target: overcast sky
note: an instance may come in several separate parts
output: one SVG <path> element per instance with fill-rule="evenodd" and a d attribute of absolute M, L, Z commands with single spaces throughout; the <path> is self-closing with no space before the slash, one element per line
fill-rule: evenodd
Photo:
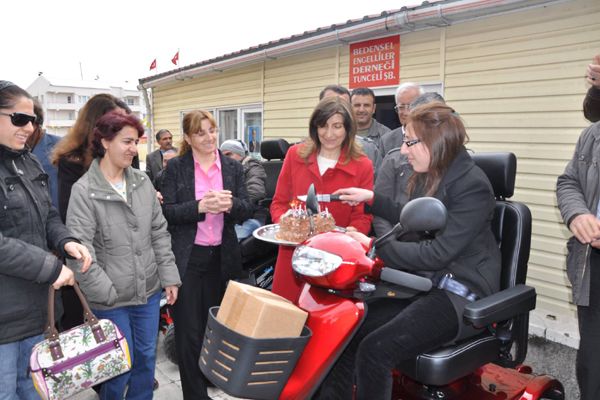
<path fill-rule="evenodd" d="M 92 80 L 98 75 L 103 82 L 134 82 L 151 74 L 149 67 L 153 59 L 157 59 L 158 73 L 176 68 L 169 60 L 180 50 L 180 67 L 320 27 L 400 8 L 404 5 L 419 5 L 421 0 L 295 0 L 262 1 L 236 0 L 161 0 L 116 0 L 92 1 L 49 0 L 13 1 L 2 2 L 2 41 L 0 63 L 0 79 L 10 80 L 25 88 L 31 84 L 41 71 L 49 78 L 76 79 Z"/>

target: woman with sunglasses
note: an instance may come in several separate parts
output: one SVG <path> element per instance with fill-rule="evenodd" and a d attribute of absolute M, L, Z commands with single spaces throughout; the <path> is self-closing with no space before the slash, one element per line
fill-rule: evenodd
<path fill-rule="evenodd" d="M 200 110 L 186 113 L 182 123 L 184 136 L 180 148 L 179 156 L 170 160 L 166 169 L 162 187 L 164 196 L 163 209 L 171 234 L 173 250 L 182 281 L 178 300 L 174 308 L 175 342 L 184 399 L 209 399 L 207 392 L 207 382 L 198 365 L 209 308 L 220 304 L 227 280 L 242 277 L 241 250 L 233 227 L 252 216 L 253 208 L 248 199 L 242 164 L 223 155 L 217 148 L 218 132 L 215 120 L 209 112 Z"/>
<path fill-rule="evenodd" d="M 62 223 L 56 209 L 52 206 L 48 189 L 48 177 L 35 157 L 31 155 L 25 144 L 34 131 L 35 118 L 32 98 L 26 91 L 10 82 L 0 80 L 0 307 L 0 399 L 39 399 L 28 373 L 29 360 L 32 346 L 42 340 L 47 318 L 48 289 L 50 284 L 56 289 L 66 285 L 74 285 L 74 274 L 49 250 L 54 250 L 64 257 L 73 257 L 82 262 L 81 269 L 88 270 L 91 260 L 89 252 L 70 234 Z"/>
<path fill-rule="evenodd" d="M 357 399 L 386 400 L 391 397 L 393 368 L 404 361 L 414 359 L 417 355 L 472 333 L 461 323 L 464 306 L 473 299 L 487 296 L 499 290 L 500 272 L 500 253 L 491 226 L 495 205 L 494 193 L 484 172 L 476 166 L 464 147 L 467 137 L 463 122 L 450 107 L 439 103 L 430 103 L 416 108 L 410 112 L 401 150 L 414 170 L 406 188 L 409 199 L 431 195 L 441 200 L 448 210 L 447 226 L 433 238 L 421 241 L 404 241 L 393 236 L 377 246 L 376 252 L 387 266 L 404 270 L 430 278 L 435 286 L 428 292 L 407 300 L 382 300 L 371 303 L 364 323 L 324 383 L 320 399 L 352 399 L 352 377 L 356 375 Z M 367 211 L 391 221 L 398 221 L 401 207 L 380 194 L 358 188 L 346 188 L 337 191 L 342 200 L 354 205 L 365 202 Z M 348 232 L 350 236 L 369 248 L 372 240 L 359 232 Z"/>

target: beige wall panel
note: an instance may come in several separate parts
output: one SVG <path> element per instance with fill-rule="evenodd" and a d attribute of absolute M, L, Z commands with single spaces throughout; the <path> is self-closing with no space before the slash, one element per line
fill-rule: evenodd
<path fill-rule="evenodd" d="M 538 235 L 532 239 L 531 247 L 539 251 L 543 251 L 551 253 L 558 254 L 562 255 L 563 257 L 567 255 L 565 244 L 564 246 L 564 241 L 560 238 L 543 237 Z"/>
<path fill-rule="evenodd" d="M 508 13 L 504 15 L 492 18 L 486 18 L 466 24 L 455 25 L 449 28 L 447 37 L 448 47 L 497 39 L 495 32 L 502 31 L 502 37 L 511 37 L 518 38 L 524 35 L 534 35 L 541 31 L 556 31 L 597 23 L 593 14 L 600 12 L 600 4 L 595 0 L 579 0 L 577 1 L 568 1 L 562 4 L 522 11 Z"/>
<path fill-rule="evenodd" d="M 515 193 L 512 200 L 516 200 L 525 202 L 530 205 L 537 204 L 541 205 L 556 206 L 556 199 L 553 193 L 549 193 L 545 191 L 534 190 L 526 188 L 515 188 Z"/>
<path fill-rule="evenodd" d="M 541 281 L 561 287 L 566 287 L 568 284 L 568 279 L 566 275 L 563 270 L 556 269 L 552 270 L 538 264 L 531 262 L 530 261 L 528 271 L 528 276 L 534 279 Z"/>
<path fill-rule="evenodd" d="M 532 213 L 533 218 L 537 220 L 551 222 L 555 222 L 560 219 L 560 213 L 556 207 L 540 205 L 536 205 L 530 204 L 530 209 Z"/>
<path fill-rule="evenodd" d="M 530 262 L 543 266 L 547 267 L 550 269 L 560 271 L 564 270 L 565 262 L 565 257 L 561 254 L 557 254 L 540 251 L 532 249 L 530 253 Z"/>
<path fill-rule="evenodd" d="M 453 99 L 448 101 L 463 116 L 476 113 L 489 113 L 500 112 L 505 113 L 548 112 L 568 107 L 572 110 L 581 110 L 582 106 L 582 94 L 574 94 L 572 95 L 550 96 L 515 96 L 511 98 L 489 99 L 475 99 L 463 100 Z"/>
<path fill-rule="evenodd" d="M 318 100 L 318 96 L 323 87 L 312 87 L 308 88 L 303 86 L 302 88 L 294 89 L 286 91 L 282 91 L 265 93 L 264 101 L 268 103 L 273 102 L 290 99 L 290 97 L 295 98 L 309 98 L 311 97 L 315 99 L 315 101 Z"/>
<path fill-rule="evenodd" d="M 533 233 L 555 238 L 563 238 L 566 246 L 566 240 L 570 237 L 570 233 L 564 224 L 560 224 L 558 221 L 554 223 L 544 221 L 540 221 L 534 220 L 532 223 L 532 229 Z"/>
<path fill-rule="evenodd" d="M 555 96 L 557 92 L 563 94 L 567 94 L 580 96 L 584 86 L 584 80 L 583 75 L 579 77 L 556 80 L 551 82 L 545 81 L 533 81 L 510 83 L 496 83 L 492 85 L 485 84 L 464 86 L 456 86 L 449 87 L 445 93 L 447 100 L 452 99 L 452 101 L 464 100 L 485 99 L 489 100 L 520 97 L 545 96 Z"/>
<path fill-rule="evenodd" d="M 568 111 L 553 110 L 552 112 L 510 113 L 503 113 L 498 108 L 498 113 L 480 114 L 463 114 L 459 108 L 454 106 L 454 102 L 448 99 L 448 104 L 456 109 L 461 115 L 467 128 L 501 128 L 505 129 L 512 128 L 519 128 L 523 129 L 530 128 L 549 128 L 564 127 L 568 129 L 582 129 L 588 125 L 585 121 L 582 115 L 581 106 L 576 110 Z M 581 102 L 583 102 L 584 92 L 581 93 Z"/>
<path fill-rule="evenodd" d="M 523 188 L 529 188 L 541 190 L 545 190 L 550 192 L 554 192 L 556 187 L 556 177 L 549 175 L 533 175 L 520 173 L 518 177 L 517 182 L 518 187 Z"/>
<path fill-rule="evenodd" d="M 469 147 L 477 151 L 483 152 L 488 151 L 509 151 L 515 153 L 518 159 L 524 158 L 545 159 L 555 159 L 569 160 L 573 154 L 573 148 L 567 145 L 551 144 L 536 144 L 534 147 L 525 143 L 517 143 L 499 142 L 495 143 L 485 142 L 478 142 L 476 137 L 471 136 Z"/>
<path fill-rule="evenodd" d="M 518 68 L 493 69 L 480 71 L 473 71 L 466 73 L 457 73 L 446 76 L 446 84 L 450 87 L 456 87 L 507 83 L 542 82 L 546 82 L 551 88 L 555 81 L 566 79 L 580 79 L 581 84 L 577 86 L 582 92 L 585 90 L 585 84 L 581 70 L 585 71 L 585 66 L 590 61 L 589 56 L 587 60 L 569 60 L 564 62 L 540 65 L 523 66 Z M 590 46 L 588 54 L 594 54 L 594 46 Z M 579 75 L 575 71 L 580 71 Z"/>
<path fill-rule="evenodd" d="M 431 65 L 423 66 L 408 67 L 400 66 L 400 77 L 401 81 L 405 81 L 412 80 L 419 82 L 424 82 L 439 81 L 439 64 L 435 64 Z"/>
<path fill-rule="evenodd" d="M 436 28 L 432 29 L 405 34 L 400 35 L 400 43 L 401 51 L 414 51 L 416 52 L 421 51 L 434 50 L 439 48 L 440 32 L 440 28 Z"/>
<path fill-rule="evenodd" d="M 574 323 L 576 316 L 576 308 L 572 304 L 562 301 L 558 301 L 551 298 L 546 297 L 542 295 L 538 295 L 536 305 L 536 309 L 540 313 L 544 313 L 551 316 L 556 317 L 563 319 L 569 319 Z M 535 282 L 532 283 L 528 281 L 527 284 L 535 284 Z"/>
<path fill-rule="evenodd" d="M 521 53 L 526 53 L 532 51 L 538 51 L 539 45 L 537 41 L 550 40 L 552 43 L 552 47 L 568 47 L 581 44 L 583 35 L 585 40 L 590 42 L 600 40 L 600 33 L 593 30 L 594 24 L 579 26 L 562 30 L 561 35 L 556 36 L 556 30 L 545 31 L 532 34 L 528 34 L 524 32 L 519 28 L 516 30 L 523 36 L 527 36 L 529 40 L 515 41 L 515 37 L 505 37 L 497 39 L 483 40 L 476 44 L 470 44 L 462 46 L 455 46 L 451 44 L 452 39 L 448 40 L 450 50 L 452 50 L 448 57 L 448 61 L 455 61 L 475 58 L 480 59 L 493 58 L 500 54 Z"/>
<path fill-rule="evenodd" d="M 482 58 L 473 58 L 451 61 L 447 61 L 446 70 L 447 74 L 464 73 L 470 73 L 475 71 L 486 70 L 514 68 L 527 67 L 533 65 L 543 65 L 556 64 L 573 60 L 582 60 L 589 55 L 595 46 L 590 43 L 589 46 L 566 46 L 553 48 L 551 52 L 546 48 L 519 53 L 515 53 L 509 56 L 505 54 L 499 54 Z"/>
<path fill-rule="evenodd" d="M 265 65 L 265 93 L 263 110 L 264 128 L 264 135 L 271 138 L 282 137 L 292 141 L 296 141 L 306 136 L 309 117 L 318 101 L 318 95 L 324 86 L 335 82 L 336 58 L 337 51 L 335 47 L 269 61 Z"/>
<path fill-rule="evenodd" d="M 514 128 L 497 129 L 479 128 L 468 127 L 468 132 L 469 136 L 476 137 L 478 142 L 496 142 L 501 141 L 515 143 L 527 143 L 531 145 L 537 145 L 541 143 L 553 143 L 560 144 L 571 147 L 578 138 L 581 133 L 581 129 L 577 128 L 530 128 L 526 129 Z M 519 165 L 521 164 L 521 160 L 519 160 Z"/>
<path fill-rule="evenodd" d="M 563 289 L 564 288 L 557 285 L 533 278 L 528 276 L 527 284 L 535 286 L 538 296 L 538 302 L 540 299 L 540 297 L 545 297 L 557 301 L 566 303 L 561 307 L 564 310 L 568 310 L 569 308 L 567 304 L 573 299 L 569 291 Z"/>

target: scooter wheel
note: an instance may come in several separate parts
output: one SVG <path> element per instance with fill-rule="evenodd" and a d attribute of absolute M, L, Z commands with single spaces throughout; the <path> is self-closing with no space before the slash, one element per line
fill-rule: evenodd
<path fill-rule="evenodd" d="M 163 343 L 163 348 L 166 356 L 168 360 L 175 364 L 178 363 L 177 359 L 175 339 L 175 324 L 170 324 L 167 329 L 165 335 Z"/>

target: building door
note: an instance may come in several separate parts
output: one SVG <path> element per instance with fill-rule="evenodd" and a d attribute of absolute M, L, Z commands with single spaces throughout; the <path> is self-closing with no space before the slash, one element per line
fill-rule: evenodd
<path fill-rule="evenodd" d="M 394 109 L 395 103 L 394 95 L 382 95 L 376 97 L 376 109 L 374 117 L 380 123 L 386 126 L 392 130 L 397 129 L 400 125 L 397 113 Z"/>

